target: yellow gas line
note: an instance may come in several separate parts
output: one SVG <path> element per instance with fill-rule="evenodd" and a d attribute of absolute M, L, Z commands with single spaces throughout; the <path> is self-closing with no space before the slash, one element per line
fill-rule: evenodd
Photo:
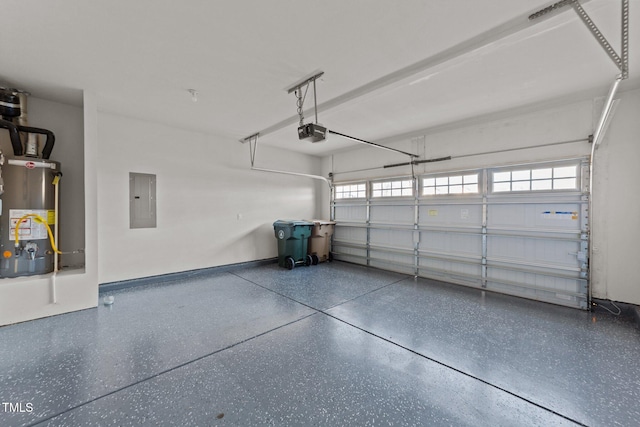
<path fill-rule="evenodd" d="M 22 222 L 28 218 L 33 218 L 37 222 L 45 225 L 50 241 L 53 251 L 57 254 L 62 254 L 62 252 L 58 250 L 57 246 L 56 246 L 52 231 L 49 225 L 46 220 L 37 214 L 26 214 L 21 217 L 16 224 L 14 235 L 15 239 L 15 247 L 19 247 L 19 227 Z"/>

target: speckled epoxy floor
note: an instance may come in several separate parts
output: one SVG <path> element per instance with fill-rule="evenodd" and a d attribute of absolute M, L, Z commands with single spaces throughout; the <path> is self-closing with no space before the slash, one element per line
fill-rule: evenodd
<path fill-rule="evenodd" d="M 114 305 L 0 328 L 0 426 L 153 425 L 207 426 L 212 425 L 506 425 L 640 425 L 640 333 L 632 319 L 590 313 L 394 274 L 338 262 L 290 271 L 270 265 L 195 276 L 187 279 L 112 292 Z M 5 403 L 22 403 L 24 412 L 11 411 Z"/>

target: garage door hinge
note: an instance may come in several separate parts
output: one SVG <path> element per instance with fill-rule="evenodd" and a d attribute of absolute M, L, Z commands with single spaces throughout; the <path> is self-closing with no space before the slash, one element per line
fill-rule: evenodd
<path fill-rule="evenodd" d="M 585 262 L 586 262 L 588 256 L 586 252 L 582 252 L 582 251 L 577 253 L 577 257 L 578 261 Z"/>

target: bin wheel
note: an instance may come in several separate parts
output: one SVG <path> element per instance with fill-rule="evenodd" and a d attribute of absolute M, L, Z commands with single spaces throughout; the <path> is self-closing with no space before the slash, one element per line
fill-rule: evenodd
<path fill-rule="evenodd" d="M 332 253 L 330 251 L 328 254 L 328 261 L 333 261 L 334 258 Z"/>
<path fill-rule="evenodd" d="M 287 257 L 285 261 L 286 265 L 286 267 L 290 270 L 292 270 L 295 266 L 296 262 L 295 261 L 292 257 Z"/>
<path fill-rule="evenodd" d="M 312 260 L 312 256 L 310 255 L 306 255 L 305 262 L 305 266 L 307 266 L 307 267 L 311 265 L 313 261 Z"/>
<path fill-rule="evenodd" d="M 312 264 L 314 265 L 318 265 L 319 261 L 319 257 L 317 255 L 313 254 L 312 256 L 311 254 L 312 260 Z"/>

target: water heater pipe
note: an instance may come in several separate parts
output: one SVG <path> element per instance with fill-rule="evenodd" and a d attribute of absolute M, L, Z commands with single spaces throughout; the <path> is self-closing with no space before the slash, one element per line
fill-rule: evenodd
<path fill-rule="evenodd" d="M 28 120 L 27 95 L 28 94 L 22 91 L 18 91 L 17 94 L 19 100 L 20 106 L 20 111 L 22 113 L 18 117 L 18 126 L 29 126 Z"/>
<path fill-rule="evenodd" d="M 21 140 L 19 135 L 19 131 L 31 133 L 42 134 L 47 136 L 45 145 L 42 152 L 42 159 L 49 159 L 50 156 L 55 143 L 55 135 L 50 130 L 26 126 L 16 125 L 12 122 L 4 119 L 0 119 L 0 128 L 8 129 L 10 134 L 11 143 L 15 156 L 23 156 L 23 149 Z"/>
<path fill-rule="evenodd" d="M 32 133 L 41 134 L 46 135 L 46 142 L 41 154 L 42 159 L 49 159 L 53 148 L 55 143 L 55 136 L 52 131 L 45 129 L 38 128 L 27 126 L 17 126 L 18 130 L 25 132 Z"/>
<path fill-rule="evenodd" d="M 0 119 L 0 127 L 9 130 L 10 139 L 13 150 L 15 156 L 23 156 L 23 151 L 22 144 L 17 126 L 13 122 L 4 119 Z"/>

